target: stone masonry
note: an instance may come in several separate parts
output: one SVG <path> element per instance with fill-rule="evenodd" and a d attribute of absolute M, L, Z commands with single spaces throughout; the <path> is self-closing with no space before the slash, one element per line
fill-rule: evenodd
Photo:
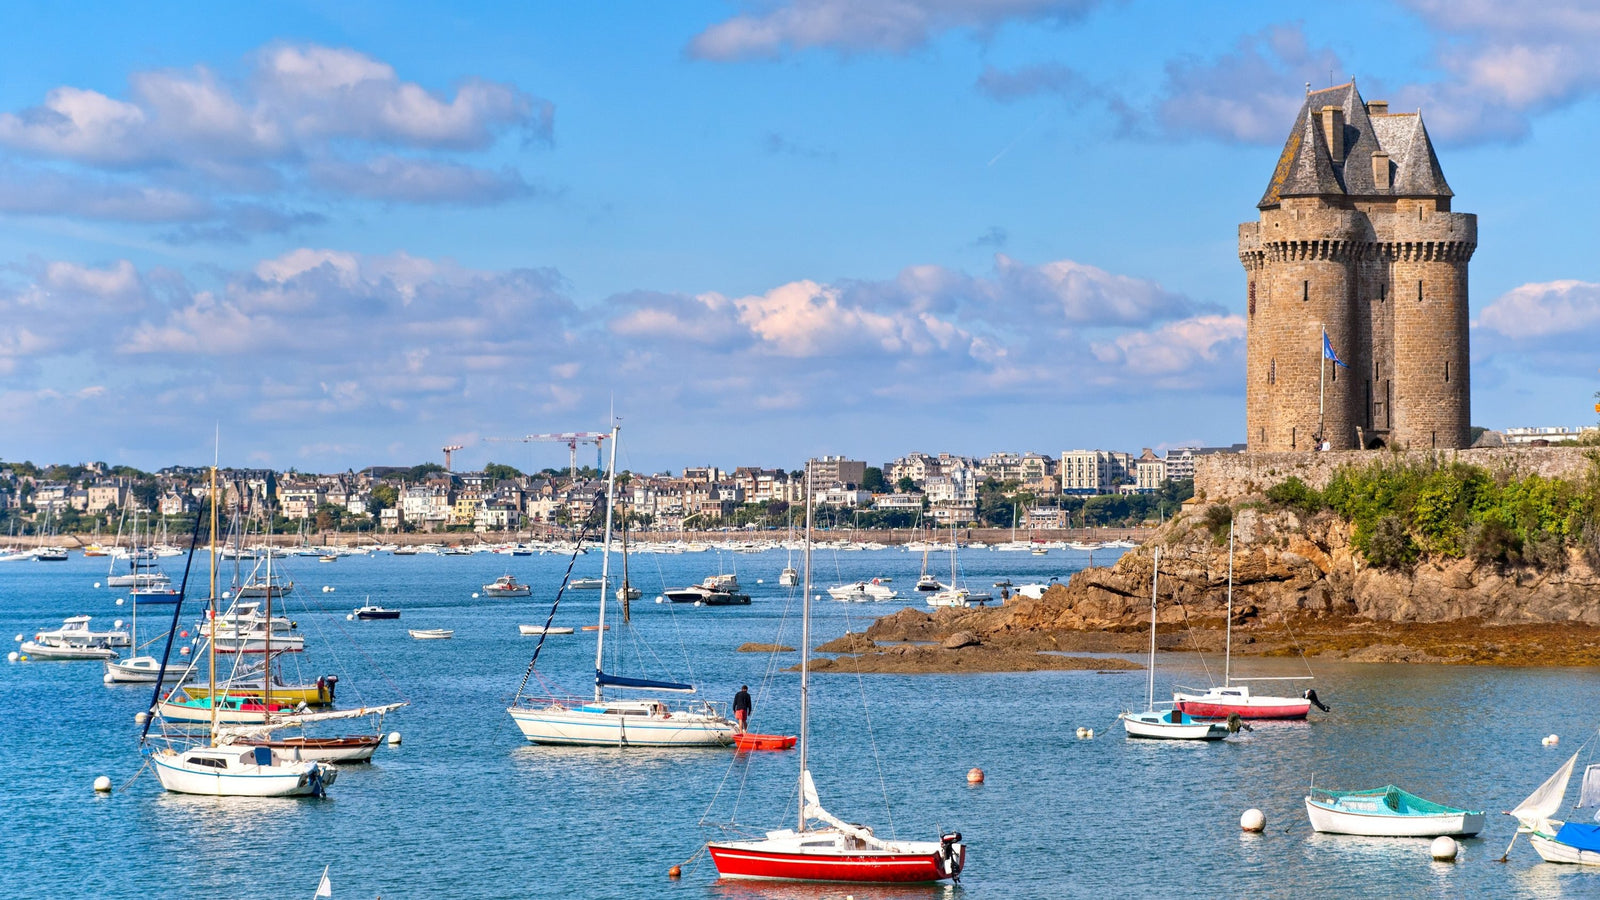
<path fill-rule="evenodd" d="M 1419 113 L 1390 113 L 1384 101 L 1364 102 L 1353 83 L 1308 93 L 1259 207 L 1260 219 L 1239 226 L 1239 256 L 1247 275 L 1247 440 L 1250 453 L 1314 451 L 1322 440 L 1333 450 L 1388 448 L 1416 450 L 1465 448 L 1470 440 L 1467 267 L 1478 240 L 1476 216 L 1451 211 L 1451 194 Z M 1333 349 L 1346 368 L 1324 359 L 1323 329 Z"/>

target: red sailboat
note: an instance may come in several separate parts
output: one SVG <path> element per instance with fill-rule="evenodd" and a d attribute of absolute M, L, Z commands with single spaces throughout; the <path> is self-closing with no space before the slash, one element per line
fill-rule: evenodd
<path fill-rule="evenodd" d="M 770 831 L 759 839 L 709 842 L 708 851 L 721 878 L 727 879 L 869 883 L 924 883 L 958 879 L 965 862 L 965 848 L 960 833 L 943 834 L 938 841 L 881 840 L 870 827 L 844 822 L 822 807 L 807 763 L 810 599 L 812 586 L 810 558 L 811 538 L 810 468 L 808 464 L 806 537 L 804 562 L 799 752 L 799 816 L 796 828 Z"/>

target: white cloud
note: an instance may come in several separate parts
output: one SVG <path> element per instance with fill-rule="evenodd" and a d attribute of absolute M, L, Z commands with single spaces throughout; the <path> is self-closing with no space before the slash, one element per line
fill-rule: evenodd
<path fill-rule="evenodd" d="M 1532 342 L 1559 338 L 1566 342 L 1578 341 L 1591 348 L 1600 336 L 1600 284 L 1575 280 L 1560 280 L 1549 282 L 1524 284 L 1500 296 L 1481 312 L 1473 327 L 1515 342 Z"/>
<path fill-rule="evenodd" d="M 1230 141 L 1266 144 L 1281 143 L 1293 125 L 1293 118 L 1303 101 L 1301 83 L 1324 84 L 1331 70 L 1341 81 L 1347 72 L 1338 56 L 1330 49 L 1311 46 L 1300 26 L 1274 26 L 1242 38 L 1232 50 L 1211 61 L 1185 57 L 1167 63 L 1164 88 L 1155 113 L 1162 132 L 1178 139 L 1209 137 Z"/>
<path fill-rule="evenodd" d="M 552 133 L 553 106 L 513 85 L 468 78 L 447 92 L 402 80 L 392 66 L 354 50 L 313 45 L 275 45 L 253 54 L 250 74 L 235 83 L 204 65 L 130 73 L 127 96 L 120 99 L 90 88 L 63 86 L 48 91 L 39 105 L 0 114 L 0 146 L 45 161 L 46 165 L 14 163 L 1 171 L 0 211 L 131 221 L 186 223 L 166 236 L 173 241 L 238 240 L 253 232 L 284 230 L 320 220 L 315 214 L 277 208 L 261 198 L 276 193 L 308 203 L 321 192 L 404 203 L 482 205 L 530 195 L 533 191 L 517 170 L 483 168 L 459 155 L 491 148 L 504 138 L 549 142 Z"/>
<path fill-rule="evenodd" d="M 774 4 L 751 5 L 751 10 L 711 26 L 692 38 L 688 52 L 699 59 L 726 60 L 776 57 L 811 48 L 823 47 L 845 52 L 883 51 L 900 54 L 924 45 L 941 32 L 953 30 L 989 31 L 1008 21 L 1065 21 L 1080 17 L 1099 0 L 788 0 Z"/>

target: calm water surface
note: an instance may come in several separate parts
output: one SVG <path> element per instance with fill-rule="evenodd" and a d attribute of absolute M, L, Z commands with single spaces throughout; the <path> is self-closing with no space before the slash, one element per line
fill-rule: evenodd
<path fill-rule="evenodd" d="M 385 725 L 404 734 L 403 746 L 380 748 L 371 766 L 345 766 L 326 801 L 216 799 L 167 794 L 141 765 L 133 717 L 150 699 L 146 688 L 102 686 L 99 663 L 19 663 L 0 666 L 0 769 L 8 774 L 0 847 L 10 896 L 166 896 L 236 898 L 309 897 L 325 864 L 337 897 L 971 898 L 1245 895 L 1310 897 L 1555 897 L 1600 895 L 1600 873 L 1545 864 L 1520 840 L 1509 864 L 1495 863 L 1513 832 L 1507 810 L 1549 775 L 1592 728 L 1597 685 L 1590 670 L 1316 664 L 1317 690 L 1334 709 L 1304 724 L 1268 725 L 1221 745 L 1127 742 L 1114 716 L 1144 703 L 1145 673 L 1074 672 L 967 676 L 821 675 L 814 680 L 813 765 L 825 805 L 842 816 L 904 838 L 931 839 L 942 829 L 960 829 L 969 841 L 969 867 L 959 887 L 890 889 L 721 884 L 702 855 L 673 883 L 665 874 L 733 821 L 754 831 L 793 823 L 796 755 L 531 747 L 504 713 L 535 645 L 514 626 L 543 620 L 565 558 L 482 555 L 296 559 L 283 563 L 299 586 L 289 611 L 309 640 L 289 677 L 339 673 L 342 704 L 412 701 Z M 758 730 L 794 732 L 797 710 L 795 656 L 734 653 L 744 641 L 798 643 L 798 608 L 775 583 L 787 555 L 713 553 L 635 556 L 631 575 L 646 593 L 628 633 L 615 632 L 623 671 L 696 678 L 708 698 L 726 702 L 742 682 L 753 686 Z M 1363 788 L 1392 782 L 1431 799 L 1490 811 L 1489 828 L 1453 865 L 1431 863 L 1426 843 L 1312 835 L 1300 801 L 1311 779 L 1330 788 Z M 86 612 L 101 626 L 128 616 L 104 582 L 105 560 L 0 564 L 0 635 L 30 634 Z M 1087 562 L 1083 554 L 1055 551 L 1046 557 L 975 550 L 961 556 L 973 583 L 1064 576 Z M 816 557 L 819 583 L 886 575 L 909 596 L 921 558 L 900 551 L 820 553 Z M 703 609 L 650 602 L 658 592 L 719 571 L 736 569 L 756 599 L 750 607 Z M 557 686 L 589 691 L 593 634 L 549 638 L 538 668 Z M 815 604 L 819 644 L 905 604 Z M 1158 659 L 1157 689 L 1206 682 L 1198 657 L 1168 654 Z M 507 571 L 536 586 L 533 599 L 473 600 L 482 584 Z M 400 622 L 348 622 L 343 616 L 365 599 L 404 610 Z M 594 621 L 594 593 L 564 601 L 556 623 L 577 626 Z M 1245 674 L 1301 674 L 1298 660 L 1244 660 Z M 1250 806 L 1266 811 L 1267 834 L 1241 835 L 1237 819 Z M 455 628 L 453 641 L 412 642 L 406 628 Z M 95 796 L 90 782 L 105 773 L 120 787 L 112 797 Z M 598 553 L 579 559 L 576 574 L 599 574 Z M 988 781 L 969 787 L 964 774 L 978 765 Z M 1547 733 L 1563 735 L 1561 748 L 1541 747 Z M 1077 726 L 1094 727 L 1096 739 L 1076 740 Z"/>

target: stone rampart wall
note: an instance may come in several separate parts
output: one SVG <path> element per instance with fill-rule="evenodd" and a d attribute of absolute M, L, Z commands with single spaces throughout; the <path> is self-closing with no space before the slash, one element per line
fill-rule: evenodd
<path fill-rule="evenodd" d="M 1547 477 L 1579 478 L 1594 465 L 1585 454 L 1594 448 L 1564 447 L 1530 447 L 1400 452 L 1364 451 L 1216 454 L 1196 458 L 1195 495 L 1211 501 L 1236 498 L 1260 493 L 1294 475 L 1318 491 L 1326 487 L 1335 471 L 1346 465 L 1366 466 L 1378 462 L 1399 462 L 1422 463 L 1432 459 L 1446 464 L 1457 460 L 1496 472 L 1505 471 L 1518 476 L 1537 474 Z"/>

